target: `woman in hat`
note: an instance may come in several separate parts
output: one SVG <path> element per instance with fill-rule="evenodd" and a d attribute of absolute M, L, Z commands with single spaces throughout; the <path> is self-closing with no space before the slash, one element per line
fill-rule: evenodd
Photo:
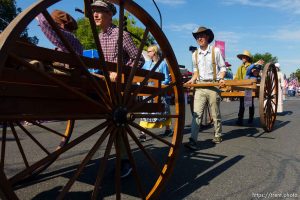
<path fill-rule="evenodd" d="M 212 30 L 205 27 L 199 27 L 193 34 L 199 46 L 192 56 L 194 71 L 192 78 L 186 84 L 192 84 L 196 82 L 207 82 L 218 81 L 220 86 L 224 86 L 224 79 L 226 71 L 225 63 L 219 48 L 211 46 L 210 43 L 213 41 L 214 37 Z M 191 137 L 189 138 L 189 142 L 185 146 L 193 150 L 197 150 L 198 148 L 197 142 L 199 130 L 201 123 L 202 118 L 207 101 L 209 102 L 210 108 L 214 122 L 215 135 L 212 141 L 217 144 L 222 142 L 222 129 L 220 107 L 220 100 L 221 102 L 220 92 L 219 88 L 215 87 L 206 87 L 204 88 L 196 88 L 194 96 L 194 106 L 192 124 Z"/>
<path fill-rule="evenodd" d="M 235 75 L 235 80 L 241 80 L 245 79 L 247 71 L 247 68 L 251 65 L 252 61 L 252 57 L 251 53 L 247 50 L 243 50 L 245 51 L 241 54 L 238 54 L 237 56 L 242 62 L 242 63 L 238 68 L 237 72 Z M 238 115 L 238 119 L 236 122 L 237 125 L 243 125 L 244 111 L 245 111 L 244 102 L 244 97 L 240 97 L 240 102 Z M 248 123 L 252 123 L 253 122 L 254 112 L 254 103 L 252 100 L 252 106 L 249 107 L 249 116 Z"/>
<path fill-rule="evenodd" d="M 83 51 L 83 48 L 81 43 L 80 42 L 73 33 L 78 27 L 77 28 L 77 23 L 76 21 L 72 16 L 65 12 L 60 10 L 54 10 L 51 14 L 52 19 L 54 20 L 59 27 L 62 33 L 72 46 L 74 50 L 78 55 L 82 55 Z M 56 33 L 48 22 L 41 13 L 36 18 L 40 27 L 42 31 L 45 35 L 56 48 L 57 50 L 65 52 L 69 52 Z"/>

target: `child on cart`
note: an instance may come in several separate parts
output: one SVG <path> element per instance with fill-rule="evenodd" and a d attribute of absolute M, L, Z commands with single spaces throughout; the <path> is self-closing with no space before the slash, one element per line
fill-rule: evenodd
<path fill-rule="evenodd" d="M 263 64 L 264 66 L 264 62 L 262 59 L 260 60 L 255 63 L 250 65 L 247 70 L 246 73 L 245 79 L 254 79 L 259 80 L 260 78 L 260 73 L 262 69 Z"/>

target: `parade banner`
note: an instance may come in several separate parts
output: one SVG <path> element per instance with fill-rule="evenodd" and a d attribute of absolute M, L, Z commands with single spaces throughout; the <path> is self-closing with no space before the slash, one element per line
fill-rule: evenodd
<path fill-rule="evenodd" d="M 222 55 L 224 59 L 225 60 L 226 60 L 225 57 L 225 42 L 223 41 L 217 41 L 216 39 L 215 43 L 215 47 L 218 47 L 221 51 Z"/>

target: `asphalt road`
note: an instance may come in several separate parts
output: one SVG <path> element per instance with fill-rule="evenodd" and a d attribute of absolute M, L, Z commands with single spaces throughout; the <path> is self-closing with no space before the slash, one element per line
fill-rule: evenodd
<path fill-rule="evenodd" d="M 222 102 L 221 108 L 223 120 L 224 141 L 217 145 L 212 145 L 213 128 L 203 129 L 199 135 L 199 141 L 200 149 L 196 151 L 191 151 L 182 146 L 175 167 L 174 171 L 159 199 L 167 199 L 178 200 L 185 199 L 189 200 L 208 199 L 259 199 L 263 198 L 276 199 L 300 199 L 300 150 L 299 146 L 300 136 L 300 97 L 291 97 L 284 102 L 284 114 L 278 115 L 274 130 L 270 133 L 266 133 L 260 126 L 258 108 L 256 107 L 254 124 L 248 126 L 247 121 L 248 113 L 246 108 L 244 126 L 235 126 L 238 108 L 238 101 Z M 20 199 L 54 199 L 61 187 L 75 170 L 79 159 L 84 157 L 96 139 L 91 137 L 88 141 L 64 155 L 57 162 L 31 182 L 27 182 L 18 187 L 16 192 Z M 69 194 L 68 199 L 85 199 L 89 196 L 93 183 L 95 168 L 99 164 L 97 160 L 93 160 L 87 165 L 87 169 L 78 184 L 73 185 L 76 192 Z M 135 190 L 131 190 L 133 178 L 129 178 L 125 184 L 125 191 L 121 199 L 136 199 Z M 187 142 L 190 134 L 191 112 L 187 106 L 183 143 Z M 163 148 L 158 148 L 159 144 L 152 144 L 144 143 L 156 157 L 164 156 Z M 92 128 L 95 122 L 86 121 L 76 125 L 76 134 Z M 108 162 L 109 167 L 106 178 L 108 183 L 113 183 L 113 164 Z M 102 186 L 107 191 L 103 196 L 107 199 L 114 199 L 113 192 L 110 186 Z M 12 148 L 8 162 L 14 163 L 14 159 L 18 158 L 16 148 Z M 12 172 L 18 168 L 18 164 L 7 165 L 9 169 L 7 173 Z M 139 161 L 141 170 L 145 169 L 145 177 L 147 177 L 147 164 Z M 63 129 L 65 124 L 53 123 L 58 129 Z M 53 146 L 52 141 L 44 135 L 43 140 Z M 256 99 L 255 105 L 259 104 Z M 162 129 L 156 132 L 161 133 Z M 35 153 L 31 153 L 34 158 Z M 139 153 L 137 149 L 137 158 Z"/>

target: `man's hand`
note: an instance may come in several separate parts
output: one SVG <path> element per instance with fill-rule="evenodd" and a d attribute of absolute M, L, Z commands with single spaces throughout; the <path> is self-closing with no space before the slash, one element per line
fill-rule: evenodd
<path fill-rule="evenodd" d="M 184 85 L 189 84 L 194 84 L 196 81 L 193 79 L 191 79 L 185 83 L 184 84 Z"/>
<path fill-rule="evenodd" d="M 110 80 L 114 82 L 115 82 L 117 77 L 117 73 L 115 72 L 110 72 Z"/>
<path fill-rule="evenodd" d="M 219 79 L 219 88 L 221 88 L 225 87 L 225 80 L 221 79 L 220 81 Z"/>
<path fill-rule="evenodd" d="M 259 60 L 254 64 L 257 65 L 264 65 L 264 60 L 261 59 Z"/>

